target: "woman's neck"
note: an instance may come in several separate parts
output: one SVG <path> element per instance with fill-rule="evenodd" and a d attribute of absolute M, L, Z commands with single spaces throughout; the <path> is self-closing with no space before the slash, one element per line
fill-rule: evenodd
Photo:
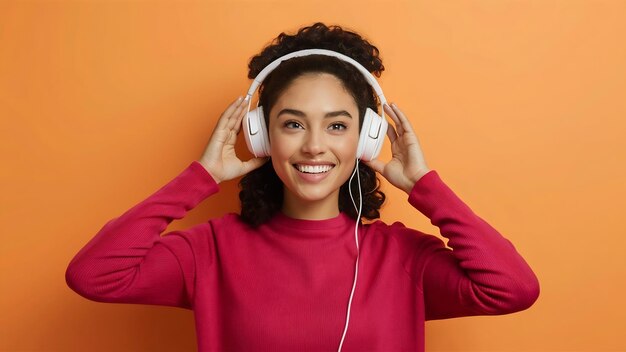
<path fill-rule="evenodd" d="M 281 211 L 289 217 L 299 219 L 316 220 L 320 220 L 334 218 L 340 214 L 338 204 L 338 192 L 324 199 L 316 201 L 308 201 L 292 197 L 286 192 L 283 201 L 283 205 Z"/>

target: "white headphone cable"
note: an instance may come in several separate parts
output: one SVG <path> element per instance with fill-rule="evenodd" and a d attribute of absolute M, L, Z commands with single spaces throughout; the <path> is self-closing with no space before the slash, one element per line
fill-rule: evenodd
<path fill-rule="evenodd" d="M 346 324 L 344 328 L 343 335 L 339 347 L 338 352 L 342 352 L 341 351 L 346 334 L 349 323 L 351 305 L 356 285 L 358 274 L 358 269 L 359 255 L 360 251 L 358 239 L 358 225 L 361 217 L 362 205 L 362 195 L 360 181 L 360 177 L 358 171 L 359 159 L 356 159 L 356 165 L 355 170 L 352 175 L 349 182 L 349 191 L 352 202 L 356 211 L 357 209 L 356 204 L 352 195 L 351 184 L 353 178 L 355 173 L 357 174 L 357 178 L 359 189 L 359 202 L 358 213 L 356 222 L 355 227 L 355 238 L 357 250 L 357 254 L 355 268 L 355 275 L 347 311 Z"/>

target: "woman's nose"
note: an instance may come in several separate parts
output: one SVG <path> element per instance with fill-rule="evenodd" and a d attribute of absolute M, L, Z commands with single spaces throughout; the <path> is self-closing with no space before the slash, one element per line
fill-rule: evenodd
<path fill-rule="evenodd" d="M 316 155 L 322 153 L 326 150 L 326 143 L 324 139 L 323 133 L 315 131 L 309 131 L 306 136 L 304 142 L 302 146 L 302 151 L 307 154 Z"/>

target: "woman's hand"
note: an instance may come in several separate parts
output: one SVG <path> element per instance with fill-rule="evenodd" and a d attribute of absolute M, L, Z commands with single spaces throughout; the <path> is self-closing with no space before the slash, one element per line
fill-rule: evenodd
<path fill-rule="evenodd" d="M 409 121 L 403 113 L 393 102 L 391 106 L 384 104 L 383 109 L 392 119 L 397 128 L 395 128 L 389 123 L 387 134 L 391 141 L 392 155 L 392 159 L 386 163 L 376 159 L 364 163 L 380 173 L 393 185 L 409 194 L 417 181 L 423 176 L 430 171 L 426 163 L 418 140 Z"/>
<path fill-rule="evenodd" d="M 244 114 L 249 101 L 240 97 L 230 104 L 220 117 L 212 134 L 205 150 L 199 161 L 207 170 L 217 183 L 235 178 L 247 173 L 263 165 L 270 157 L 258 158 L 253 158 L 244 162 L 237 157 L 234 147 Z"/>

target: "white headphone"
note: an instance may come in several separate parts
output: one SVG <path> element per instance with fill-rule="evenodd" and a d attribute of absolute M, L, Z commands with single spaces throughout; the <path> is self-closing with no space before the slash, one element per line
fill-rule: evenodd
<path fill-rule="evenodd" d="M 273 61 L 258 74 L 249 88 L 246 99 L 248 99 L 248 110 L 242 122 L 246 144 L 251 153 L 256 157 L 270 156 L 270 147 L 267 128 L 265 123 L 263 107 L 257 105 L 256 109 L 250 112 L 251 100 L 252 96 L 266 76 L 284 61 L 294 57 L 313 55 L 323 55 L 336 57 L 353 65 L 361 72 L 378 95 L 381 107 L 387 102 L 379 85 L 374 77 L 366 68 L 350 57 L 334 51 L 323 49 L 304 49 L 285 55 Z M 356 166 L 348 183 L 350 196 L 353 204 L 358 213 L 355 225 L 355 237 L 357 252 L 354 280 L 348 306 L 345 326 L 338 350 L 340 352 L 348 329 L 351 305 L 356 285 L 358 274 L 358 265 L 360 254 L 358 238 L 358 224 L 361 218 L 362 198 L 359 173 L 357 172 L 359 160 L 369 161 L 375 159 L 380 153 L 388 127 L 388 123 L 384 117 L 384 109 L 381 108 L 382 116 L 378 114 L 368 107 L 365 114 L 363 125 L 361 129 L 357 150 L 356 161 Z M 351 182 L 356 172 L 360 192 L 358 210 L 352 194 Z"/>
<path fill-rule="evenodd" d="M 257 104 L 257 108 L 250 111 L 251 100 L 252 96 L 265 77 L 284 61 L 294 57 L 313 55 L 323 55 L 336 57 L 353 65 L 360 71 L 375 91 L 379 98 L 381 106 L 386 103 L 386 99 L 379 85 L 374 77 L 366 68 L 350 57 L 334 51 L 323 49 L 306 49 L 290 53 L 275 60 L 268 65 L 256 76 L 247 93 L 248 105 L 248 111 L 243 119 L 244 134 L 247 146 L 251 153 L 256 157 L 270 156 L 270 146 L 267 128 L 264 117 L 263 107 Z M 368 161 L 376 158 L 381 150 L 388 127 L 388 123 L 384 117 L 384 111 L 381 107 L 382 117 L 368 107 L 365 113 L 363 124 L 360 134 L 357 150 L 357 159 Z"/>

